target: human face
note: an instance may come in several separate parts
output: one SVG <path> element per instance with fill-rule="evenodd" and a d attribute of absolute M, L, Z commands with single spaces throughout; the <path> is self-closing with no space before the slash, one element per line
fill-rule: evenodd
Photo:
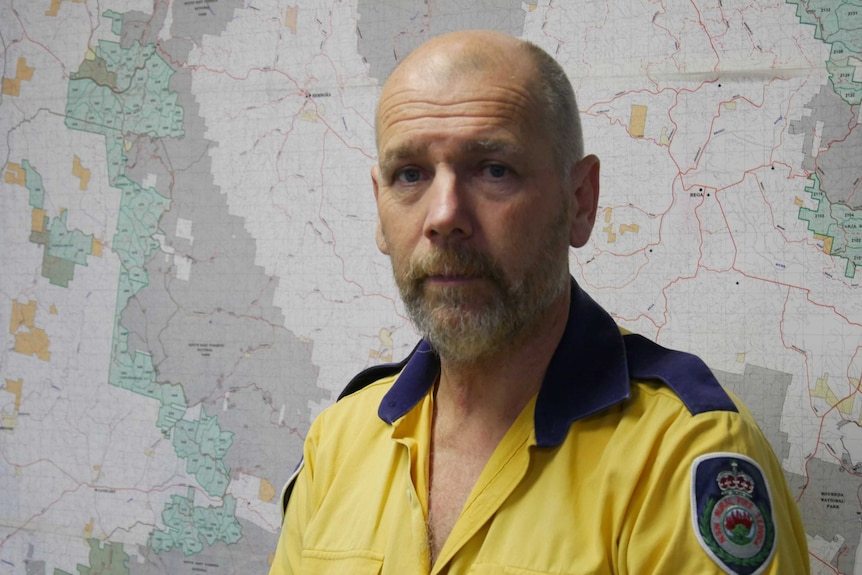
<path fill-rule="evenodd" d="M 418 328 L 445 359 L 466 364 L 503 349 L 560 297 L 568 285 L 567 257 L 570 233 L 569 191 L 554 158 L 549 140 L 545 137 L 529 89 L 529 77 L 508 70 L 427 79 L 414 74 L 396 80 L 383 91 L 378 118 L 379 165 L 371 171 L 379 216 L 378 243 L 381 250 L 391 256 L 395 278 L 409 314 Z"/>

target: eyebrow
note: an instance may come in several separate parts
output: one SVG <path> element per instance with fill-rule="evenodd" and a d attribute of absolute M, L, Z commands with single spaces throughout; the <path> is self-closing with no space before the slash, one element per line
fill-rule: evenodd
<path fill-rule="evenodd" d="M 498 153 L 515 154 L 525 152 L 524 147 L 518 143 L 509 140 L 495 139 L 470 140 L 461 145 L 459 152 L 466 154 L 489 153 Z M 385 171 L 387 167 L 404 160 L 425 154 L 430 146 L 429 144 L 415 144 L 408 141 L 386 151 L 378 161 L 380 168 Z"/>
<path fill-rule="evenodd" d="M 416 145 L 408 142 L 389 149 L 378 159 L 378 163 L 381 169 L 385 171 L 385 168 L 392 164 L 397 163 L 405 159 L 415 157 L 426 152 L 429 146 L 427 144 L 421 145 Z"/>
<path fill-rule="evenodd" d="M 468 142 L 461 147 L 461 151 L 465 153 L 519 153 L 524 151 L 524 147 L 518 143 L 508 140 L 492 139 L 486 140 L 478 140 Z"/>

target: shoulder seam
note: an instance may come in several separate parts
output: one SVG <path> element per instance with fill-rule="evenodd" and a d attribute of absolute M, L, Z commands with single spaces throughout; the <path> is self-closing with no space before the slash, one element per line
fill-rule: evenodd
<path fill-rule="evenodd" d="M 402 371 L 417 349 L 418 345 L 401 361 L 397 363 L 389 363 L 372 366 L 361 371 L 351 379 L 339 395 L 336 402 L 355 393 L 375 382 L 386 377 L 394 375 Z"/>
<path fill-rule="evenodd" d="M 638 334 L 627 334 L 623 336 L 626 346 L 627 361 L 631 380 L 657 380 L 663 382 L 677 395 L 692 415 L 714 411 L 739 412 L 737 406 L 702 359 L 692 354 L 666 348 Z"/>

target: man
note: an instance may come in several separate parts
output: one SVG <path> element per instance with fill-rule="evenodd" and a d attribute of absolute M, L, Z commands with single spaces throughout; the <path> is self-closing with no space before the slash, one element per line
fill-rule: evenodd
<path fill-rule="evenodd" d="M 600 574 L 809 573 L 805 534 L 778 462 L 748 412 L 724 392 L 698 358 L 665 349 L 621 330 L 569 277 L 568 248 L 586 244 L 596 217 L 599 187 L 599 160 L 583 154 L 578 116 L 570 83 L 552 58 L 536 47 L 493 31 L 469 31 L 439 36 L 420 47 L 399 65 L 383 88 L 377 113 L 378 164 L 371 172 L 379 217 L 376 243 L 391 259 L 397 286 L 423 340 L 403 364 L 373 368 L 355 378 L 341 400 L 318 417 L 309 433 L 271 573 L 399 574 Z"/>

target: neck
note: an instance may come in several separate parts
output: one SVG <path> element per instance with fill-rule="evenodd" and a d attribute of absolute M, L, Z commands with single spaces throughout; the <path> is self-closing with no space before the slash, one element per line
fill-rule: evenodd
<path fill-rule="evenodd" d="M 568 317 L 570 302 L 569 289 L 565 289 L 558 298 L 505 347 L 468 364 L 447 361 L 445 357 L 441 358 L 441 375 L 435 404 L 438 417 L 443 417 L 450 421 L 479 422 L 492 428 L 502 427 L 504 433 L 524 407 L 540 388 L 548 365 L 562 336 Z"/>

